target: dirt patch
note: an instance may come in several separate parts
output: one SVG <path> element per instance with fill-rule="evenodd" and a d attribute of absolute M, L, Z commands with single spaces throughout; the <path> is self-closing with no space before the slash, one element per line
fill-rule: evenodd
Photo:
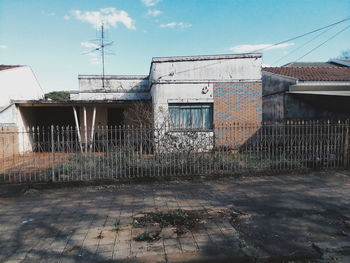
<path fill-rule="evenodd" d="M 148 212 L 135 216 L 133 220 L 133 226 L 137 228 L 143 227 L 158 226 L 160 227 L 160 229 L 167 227 L 173 227 L 174 231 L 177 235 L 181 235 L 197 227 L 202 220 L 208 217 L 208 214 L 203 210 L 187 210 L 175 209 L 177 210 L 164 211 Z"/>
<path fill-rule="evenodd" d="M 239 219 L 244 220 L 248 215 L 236 210 L 228 209 L 214 209 L 209 211 L 205 210 L 189 210 L 175 209 L 177 210 L 159 211 L 145 212 L 134 216 L 132 224 L 134 228 L 142 228 L 146 230 L 134 237 L 134 241 L 145 241 L 150 242 L 159 240 L 161 238 L 167 238 L 176 236 L 179 237 L 191 231 L 195 231 L 206 224 L 213 221 L 217 220 L 218 218 L 222 219 L 226 219 L 230 221 Z"/>

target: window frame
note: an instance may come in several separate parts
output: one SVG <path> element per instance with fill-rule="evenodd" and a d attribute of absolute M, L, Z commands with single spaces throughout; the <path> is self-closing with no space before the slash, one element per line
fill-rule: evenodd
<path fill-rule="evenodd" d="M 170 123 L 170 127 L 171 131 L 181 132 L 192 131 L 198 131 L 209 132 L 213 131 L 214 127 L 214 123 L 213 112 L 214 104 L 209 102 L 202 102 L 184 103 L 178 102 L 180 103 L 168 103 L 168 108 Z M 176 125 L 173 121 L 172 110 L 182 110 L 180 109 L 186 110 L 186 109 L 190 111 L 189 115 L 190 119 L 190 121 L 189 119 L 190 125 L 188 126 L 193 126 L 193 117 L 192 110 L 197 109 L 209 109 L 209 115 L 208 117 L 209 127 L 204 127 L 205 125 L 205 116 L 203 111 L 201 111 L 201 117 L 202 127 L 181 127 L 181 125 Z M 178 117 L 182 115 L 178 115 Z"/>

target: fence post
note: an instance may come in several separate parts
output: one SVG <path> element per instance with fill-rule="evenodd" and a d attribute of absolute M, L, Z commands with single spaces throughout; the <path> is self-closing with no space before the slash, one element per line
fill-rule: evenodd
<path fill-rule="evenodd" d="M 344 151 L 344 167 L 347 168 L 348 166 L 348 162 L 349 162 L 348 158 L 349 148 L 349 120 L 346 120 L 345 123 L 345 134 Z"/>
<path fill-rule="evenodd" d="M 51 153 L 52 151 L 51 157 L 52 165 L 51 169 L 52 173 L 52 180 L 54 183 L 55 179 L 55 169 L 54 165 L 55 161 L 55 157 L 54 140 L 54 127 L 55 126 L 51 125 Z"/>

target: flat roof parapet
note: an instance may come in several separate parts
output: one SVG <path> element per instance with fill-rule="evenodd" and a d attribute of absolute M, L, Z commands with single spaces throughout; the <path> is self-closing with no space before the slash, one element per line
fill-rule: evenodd
<path fill-rule="evenodd" d="M 104 79 L 109 79 L 126 80 L 146 80 L 150 77 L 147 75 L 106 75 L 105 74 Z M 78 79 L 102 79 L 102 75 L 78 75 Z"/>
<path fill-rule="evenodd" d="M 172 62 L 189 61 L 211 60 L 213 60 L 232 59 L 247 58 L 261 58 L 263 54 L 259 53 L 245 53 L 241 54 L 232 54 L 212 55 L 208 55 L 188 56 L 183 56 L 163 57 L 155 57 L 152 59 L 152 63 Z"/>

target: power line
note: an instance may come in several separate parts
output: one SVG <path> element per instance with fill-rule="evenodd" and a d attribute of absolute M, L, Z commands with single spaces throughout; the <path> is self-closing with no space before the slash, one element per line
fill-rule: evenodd
<path fill-rule="evenodd" d="M 341 20 L 337 22 L 331 24 L 315 30 L 311 31 L 295 37 L 290 38 L 286 40 L 273 44 L 270 45 L 266 47 L 253 51 L 253 53 L 261 51 L 267 49 L 271 48 L 271 47 L 279 45 L 287 42 L 292 41 L 305 36 L 322 30 L 336 25 L 344 22 L 350 20 L 350 18 L 346 18 L 346 19 Z"/>
<path fill-rule="evenodd" d="M 317 35 L 311 39 L 304 43 L 300 46 L 294 49 L 285 55 L 273 62 L 272 65 L 274 65 L 278 62 L 289 56 L 298 50 L 299 50 L 311 42 L 327 32 L 333 28 L 331 27 Z"/>
<path fill-rule="evenodd" d="M 294 61 L 298 61 L 314 51 L 315 50 L 322 46 L 323 45 L 337 36 L 349 28 L 350 28 L 350 25 L 347 26 L 340 31 L 335 34 L 329 38 L 328 39 L 317 46 L 309 51 L 307 53 L 300 57 L 296 60 Z"/>

